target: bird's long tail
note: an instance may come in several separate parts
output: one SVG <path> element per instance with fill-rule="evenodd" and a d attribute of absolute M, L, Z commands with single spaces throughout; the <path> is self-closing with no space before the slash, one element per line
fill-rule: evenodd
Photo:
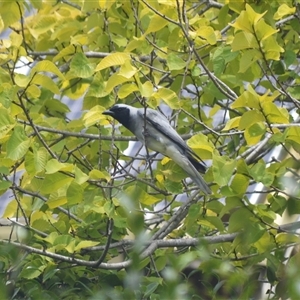
<path fill-rule="evenodd" d="M 200 174 L 196 171 L 197 173 L 194 175 L 190 174 L 191 178 L 199 187 L 205 194 L 211 194 L 211 190 Z"/>
<path fill-rule="evenodd" d="M 190 177 L 198 186 L 205 194 L 211 194 L 211 190 L 203 178 L 199 173 L 191 162 L 187 159 L 188 163 L 180 166 L 188 173 L 188 174 Z"/>

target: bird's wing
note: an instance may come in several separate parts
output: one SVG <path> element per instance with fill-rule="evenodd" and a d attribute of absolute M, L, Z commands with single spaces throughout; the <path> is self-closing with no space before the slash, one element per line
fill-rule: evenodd
<path fill-rule="evenodd" d="M 159 112 L 149 108 L 147 108 L 146 111 L 146 121 L 148 122 L 158 131 L 177 145 L 177 146 L 186 156 L 190 158 L 192 163 L 194 163 L 196 168 L 196 163 L 197 165 L 196 159 L 202 162 L 204 166 L 198 166 L 203 173 L 204 173 L 206 168 L 205 164 L 202 160 L 185 142 L 176 131 L 169 123 L 167 119 L 160 113 Z M 143 109 L 139 109 L 138 113 L 144 120 L 144 114 L 145 110 Z"/>

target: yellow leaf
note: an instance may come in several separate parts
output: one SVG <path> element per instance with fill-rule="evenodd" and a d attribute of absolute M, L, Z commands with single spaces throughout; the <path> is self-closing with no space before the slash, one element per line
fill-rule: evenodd
<path fill-rule="evenodd" d="M 95 180 L 102 179 L 106 179 L 108 182 L 111 178 L 110 175 L 105 171 L 101 171 L 94 169 L 93 170 L 89 172 L 89 177 L 92 179 L 97 179 Z"/>
<path fill-rule="evenodd" d="M 77 251 L 83 248 L 91 247 L 95 246 L 99 244 L 99 242 L 89 241 L 82 241 L 80 242 L 76 245 L 76 246 L 74 250 Z"/>
<path fill-rule="evenodd" d="M 27 95 L 32 98 L 37 98 L 41 95 L 41 91 L 35 84 L 31 84 L 26 90 Z"/>
<path fill-rule="evenodd" d="M 65 48 L 61 49 L 60 50 L 56 56 L 54 56 L 53 61 L 54 63 L 60 59 L 63 58 L 66 60 L 69 58 L 66 56 L 70 56 L 73 55 L 76 51 L 76 49 L 73 44 L 66 46 Z"/>
<path fill-rule="evenodd" d="M 122 76 L 117 73 L 116 73 L 109 77 L 109 78 L 106 85 L 105 90 L 105 91 L 109 93 L 117 86 L 125 82 L 129 81 L 133 81 L 133 77 L 132 79 L 125 78 L 127 77 Z"/>
<path fill-rule="evenodd" d="M 262 45 L 264 50 L 266 59 L 271 60 L 279 60 L 280 58 L 280 53 L 283 53 L 284 51 L 284 50 L 277 42 L 274 36 L 270 36 L 270 37 L 262 41 Z"/>
<path fill-rule="evenodd" d="M 170 160 L 170 158 L 166 157 L 164 157 L 161 161 L 162 166 L 163 165 L 167 164 Z"/>
<path fill-rule="evenodd" d="M 43 61 L 38 62 L 33 68 L 31 72 L 31 74 L 34 74 L 40 72 L 48 72 L 53 73 L 59 77 L 60 79 L 64 80 L 64 76 L 53 62 L 47 60 L 43 60 Z"/>
<path fill-rule="evenodd" d="M 250 5 L 246 4 L 246 10 L 242 11 L 234 24 L 231 25 L 238 30 L 246 31 L 252 33 L 253 33 L 253 25 L 257 24 L 258 21 L 265 15 L 267 11 L 261 14 L 256 13 L 252 8 Z"/>
<path fill-rule="evenodd" d="M 211 45 L 215 45 L 217 42 L 217 36 L 216 32 L 212 27 L 208 26 L 201 26 L 197 31 L 197 35 L 204 39 Z"/>
<path fill-rule="evenodd" d="M 144 193 L 143 197 L 140 198 L 140 202 L 143 204 L 148 205 L 152 205 L 156 203 L 161 201 L 161 198 L 157 198 L 147 193 Z"/>
<path fill-rule="evenodd" d="M 274 91 L 272 95 L 270 95 L 270 90 L 267 90 L 265 94 L 261 96 L 259 96 L 259 100 L 261 103 L 268 102 L 272 102 L 276 99 L 277 99 L 280 94 L 280 92 L 276 90 Z"/>
<path fill-rule="evenodd" d="M 290 7 L 286 4 L 281 4 L 283 5 L 280 5 L 277 11 L 274 15 L 274 19 L 277 20 L 282 19 L 284 16 L 294 14 L 296 10 L 296 7 Z"/>
<path fill-rule="evenodd" d="M 247 15 L 251 24 L 255 25 L 267 12 L 266 10 L 264 13 L 260 14 L 256 13 L 253 9 L 249 4 L 246 4 L 246 9 Z"/>
<path fill-rule="evenodd" d="M 151 96 L 158 100 L 162 100 L 172 109 L 179 109 L 180 107 L 180 102 L 175 92 L 168 88 L 161 88 Z"/>
<path fill-rule="evenodd" d="M 75 247 L 75 245 L 76 241 L 74 240 L 72 240 L 69 244 L 64 247 L 64 249 L 68 251 L 70 253 L 74 253 Z"/>
<path fill-rule="evenodd" d="M 253 89 L 251 85 L 249 85 L 246 91 L 245 91 L 232 103 L 231 108 L 249 107 L 250 108 L 260 109 L 259 97 L 258 95 Z"/>
<path fill-rule="evenodd" d="M 102 114 L 105 110 L 105 108 L 101 106 L 97 105 L 96 105 L 87 112 L 83 117 L 84 125 L 85 127 L 89 127 L 95 124 L 99 124 L 98 123 L 102 125 L 106 123 L 107 116 L 106 116 Z"/>
<path fill-rule="evenodd" d="M 133 82 L 131 83 L 130 83 L 122 85 L 118 91 L 118 96 L 120 99 L 124 99 L 125 98 L 129 95 L 134 92 L 139 91 L 139 90 L 135 83 Z"/>
<path fill-rule="evenodd" d="M 8 205 L 7 205 L 3 215 L 2 214 L 2 218 L 9 218 L 14 217 L 16 212 L 17 212 L 18 204 L 16 200 L 14 199 L 11 201 L 10 201 Z"/>
<path fill-rule="evenodd" d="M 149 25 L 145 33 L 146 34 L 153 33 L 151 32 L 156 32 L 165 27 L 169 22 L 165 19 L 157 15 L 151 17 Z"/>
<path fill-rule="evenodd" d="M 46 174 L 51 174 L 55 173 L 59 171 L 68 171 L 72 172 L 74 168 L 74 165 L 72 164 L 62 163 L 55 159 L 52 159 L 48 161 L 46 165 Z"/>
<path fill-rule="evenodd" d="M 260 20 L 255 26 L 255 32 L 259 41 L 261 41 L 268 38 L 269 36 L 273 35 L 279 31 L 279 29 L 275 29 L 269 25 L 263 20 Z"/>
<path fill-rule="evenodd" d="M 64 187 L 50 194 L 50 196 L 47 202 L 48 207 L 51 209 L 61 206 L 67 203 L 66 191 L 66 187 Z"/>
<path fill-rule="evenodd" d="M 14 80 L 17 86 L 22 87 L 27 87 L 27 86 L 29 83 L 31 79 L 29 76 L 22 74 L 17 74 L 14 76 Z"/>
<path fill-rule="evenodd" d="M 201 133 L 200 133 L 191 137 L 187 142 L 188 146 L 192 148 L 194 150 L 204 150 L 209 152 L 212 153 L 214 149 L 208 140 L 207 136 Z"/>
<path fill-rule="evenodd" d="M 74 83 L 71 81 L 65 81 L 62 87 L 62 89 L 65 89 L 64 94 L 64 96 L 70 97 L 72 99 L 77 99 L 81 97 L 87 90 L 90 86 L 90 83 L 87 83 L 83 81 L 79 82 L 74 86 Z M 76 80 L 77 82 L 77 79 Z"/>
<path fill-rule="evenodd" d="M 274 103 L 270 102 L 265 102 L 261 104 L 261 105 L 263 112 L 266 117 L 268 121 L 268 122 L 272 123 L 289 124 L 289 114 L 286 108 L 282 108 L 275 105 Z"/>
<path fill-rule="evenodd" d="M 163 183 L 164 181 L 164 176 L 160 174 L 159 174 L 155 176 L 156 180 L 160 183 Z"/>
<path fill-rule="evenodd" d="M 252 125 L 245 129 L 244 136 L 247 143 L 247 145 L 254 145 L 258 143 L 261 139 L 264 134 L 265 134 L 266 130 L 266 125 L 262 122 L 258 122 L 253 124 Z"/>
<path fill-rule="evenodd" d="M 151 81 L 146 81 L 145 83 L 140 85 L 140 92 L 142 96 L 143 97 L 144 97 L 148 98 L 152 96 L 154 92 L 154 89 L 153 85 Z"/>
<path fill-rule="evenodd" d="M 118 52 L 117 53 L 113 53 L 109 55 L 102 59 L 100 63 L 97 66 L 95 70 L 95 71 L 99 71 L 110 67 L 112 66 L 123 65 L 126 61 L 130 60 L 130 56 L 128 53 Z"/>
<path fill-rule="evenodd" d="M 239 116 L 240 117 L 235 117 L 231 119 L 227 122 L 225 126 L 222 130 L 223 131 L 227 131 L 233 129 L 231 128 L 235 128 L 239 126 L 240 121 L 241 117 Z"/>
<path fill-rule="evenodd" d="M 122 65 L 118 74 L 128 79 L 134 76 L 138 71 L 138 69 L 131 65 L 130 61 L 128 60 L 127 59 L 123 65 Z"/>
<path fill-rule="evenodd" d="M 59 94 L 60 93 L 59 89 L 54 81 L 48 76 L 41 74 L 36 74 L 32 79 L 31 83 L 34 84 L 39 85 L 49 90 L 55 94 Z"/>

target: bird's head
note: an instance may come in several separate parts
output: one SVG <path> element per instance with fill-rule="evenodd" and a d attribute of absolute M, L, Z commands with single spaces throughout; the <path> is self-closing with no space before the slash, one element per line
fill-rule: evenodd
<path fill-rule="evenodd" d="M 133 108 L 133 107 L 123 104 L 116 104 L 108 110 L 104 111 L 103 114 L 106 115 L 113 117 L 115 119 L 123 125 L 128 128 L 129 127 L 130 117 L 131 112 Z"/>

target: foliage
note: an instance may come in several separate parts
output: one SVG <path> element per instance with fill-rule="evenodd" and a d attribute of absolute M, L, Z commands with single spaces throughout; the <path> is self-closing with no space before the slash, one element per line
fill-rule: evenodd
<path fill-rule="evenodd" d="M 0 250 L 1 288 L 10 299 L 210 299 L 254 299 L 260 288 L 258 279 L 264 273 L 270 299 L 282 297 L 299 298 L 299 253 L 287 257 L 287 250 L 299 243 L 296 220 L 300 212 L 299 199 L 298 152 L 300 148 L 299 97 L 299 1 L 190 1 L 172 0 L 89 1 L 71 0 L 23 1 L 0 2 L 0 30 L 10 34 L 1 40 L 0 57 L 0 193 L 11 191 L 12 199 L 2 216 L 10 221 L 11 231 L 7 238 L 2 238 Z M 172 109 L 171 122 L 198 155 L 211 162 L 204 179 L 211 184 L 212 195 L 205 197 L 186 180 L 184 172 L 170 160 L 142 157 L 139 150 L 131 158 L 124 154 L 129 142 L 135 140 L 131 133 L 101 113 L 117 101 L 137 106 L 157 107 L 164 104 Z M 70 117 L 70 100 L 82 109 L 78 118 Z"/>

